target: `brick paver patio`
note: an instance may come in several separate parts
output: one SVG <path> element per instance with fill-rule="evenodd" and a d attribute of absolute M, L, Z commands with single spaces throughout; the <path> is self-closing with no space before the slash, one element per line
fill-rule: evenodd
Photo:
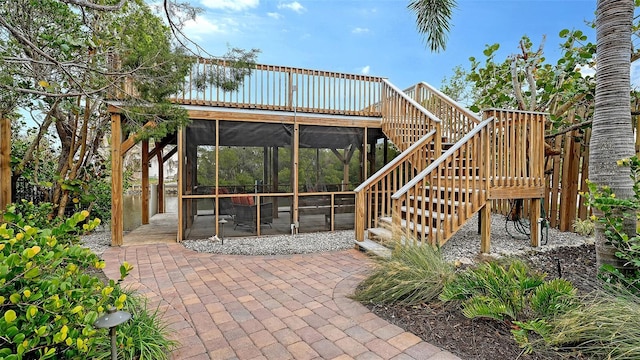
<path fill-rule="evenodd" d="M 149 298 L 151 307 L 158 306 L 180 346 L 172 355 L 174 359 L 413 359 L 458 359 L 457 357 L 430 344 L 371 313 L 367 308 L 348 298 L 373 262 L 356 250 L 315 254 L 280 256 L 236 256 L 195 253 L 178 244 L 152 244 L 110 248 L 102 255 L 107 263 L 106 274 L 111 278 L 119 278 L 119 265 L 126 260 L 135 267 L 125 282 Z"/>

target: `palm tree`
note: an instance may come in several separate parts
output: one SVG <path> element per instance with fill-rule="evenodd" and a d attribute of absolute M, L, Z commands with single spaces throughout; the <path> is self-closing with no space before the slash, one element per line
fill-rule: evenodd
<path fill-rule="evenodd" d="M 456 0 L 411 0 L 408 6 L 409 9 L 416 13 L 417 21 L 416 21 L 419 33 L 426 35 L 426 42 L 431 51 L 437 52 L 446 49 L 447 34 L 450 29 L 450 22 L 453 10 L 456 6 Z"/>
<path fill-rule="evenodd" d="M 630 198 L 634 197 L 633 184 L 628 168 L 617 167 L 616 160 L 632 157 L 635 153 L 630 108 L 630 66 L 632 47 L 631 35 L 634 10 L 634 0 L 598 0 L 596 14 L 597 61 L 595 107 L 590 144 L 589 173 L 590 181 L 600 186 L 609 186 L 618 198 Z M 619 268 L 623 265 L 617 264 L 611 245 L 606 243 L 604 232 L 596 230 L 596 252 L 599 266 L 607 263 Z M 624 231 L 631 236 L 635 235 L 635 217 L 625 222 Z"/>

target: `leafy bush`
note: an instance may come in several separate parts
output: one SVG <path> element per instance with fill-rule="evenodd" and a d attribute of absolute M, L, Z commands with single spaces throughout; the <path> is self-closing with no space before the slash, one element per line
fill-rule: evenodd
<path fill-rule="evenodd" d="M 544 274 L 532 274 L 527 266 L 519 260 L 515 260 L 506 265 L 502 265 L 495 262 L 483 263 L 477 267 L 468 269 L 460 273 L 450 282 L 445 285 L 439 298 L 444 301 L 462 300 L 462 313 L 469 318 L 486 317 L 501 320 L 507 319 L 514 320 L 520 318 L 525 308 L 526 300 L 531 292 L 544 282 Z"/>
<path fill-rule="evenodd" d="M 454 271 L 452 266 L 444 260 L 438 251 L 429 246 L 408 245 L 397 247 L 389 258 L 379 260 L 373 273 L 359 286 L 354 296 L 355 300 L 384 304 L 398 303 L 409 305 L 424 303 L 437 298 L 445 283 L 453 279 Z"/>
<path fill-rule="evenodd" d="M 98 219 L 87 221 L 88 212 L 78 213 L 50 228 L 39 228 L 30 224 L 47 223 L 45 219 L 19 212 L 17 206 L 9 206 L 4 214 L 4 222 L 0 227 L 0 335 L 0 357 L 6 359 L 63 357 L 68 358 L 89 358 L 93 356 L 96 343 L 105 339 L 104 334 L 99 334 L 93 325 L 99 314 L 108 306 L 122 308 L 126 295 L 116 298 L 111 294 L 118 285 L 113 282 L 105 285 L 99 278 L 87 274 L 84 269 L 93 268 L 102 269 L 105 263 L 88 249 L 76 245 L 79 223 L 88 232 L 100 223 Z M 121 272 L 124 278 L 129 269 L 125 263 Z M 59 241 L 58 237 L 75 241 Z"/>
<path fill-rule="evenodd" d="M 592 220 L 596 221 L 601 227 L 607 243 L 611 245 L 616 249 L 615 256 L 626 262 L 624 272 L 619 274 L 612 274 L 608 281 L 621 280 L 626 283 L 632 283 L 639 279 L 640 259 L 640 237 L 636 230 L 635 234 L 628 234 L 628 228 L 640 220 L 640 174 L 640 160 L 635 156 L 630 159 L 624 159 L 617 161 L 618 165 L 630 167 L 630 175 L 634 182 L 634 197 L 626 199 L 618 198 L 609 186 L 600 186 L 587 181 L 589 191 L 586 195 L 588 204 L 600 213 L 600 216 L 592 216 Z M 612 268 L 604 268 L 605 274 L 611 272 Z"/>

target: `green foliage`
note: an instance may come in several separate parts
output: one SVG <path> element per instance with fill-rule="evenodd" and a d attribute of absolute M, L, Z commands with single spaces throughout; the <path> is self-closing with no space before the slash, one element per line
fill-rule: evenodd
<path fill-rule="evenodd" d="M 21 204 L 27 209 L 35 209 L 35 214 L 22 213 L 19 207 L 11 206 L 6 209 L 0 231 L 0 335 L 0 357 L 8 359 L 33 358 L 91 358 L 98 343 L 106 337 L 92 326 L 99 314 L 108 306 L 122 307 L 127 295 L 115 298 L 112 294 L 118 285 L 112 281 L 105 285 L 98 277 L 87 274 L 86 270 L 91 268 L 102 269 L 105 263 L 89 250 L 64 239 L 72 239 L 79 231 L 80 223 L 85 231 L 90 231 L 100 223 L 98 219 L 89 220 L 87 210 L 76 214 L 64 221 L 50 223 L 44 218 L 40 218 L 44 213 L 43 208 L 32 208 L 30 204 Z M 131 267 L 123 263 L 122 277 L 126 276 Z M 40 224 L 47 224 L 51 227 L 35 227 Z"/>
<path fill-rule="evenodd" d="M 526 265 L 517 259 L 506 265 L 502 265 L 495 262 L 490 262 L 482 264 L 477 267 L 468 269 L 460 273 L 450 282 L 445 285 L 439 298 L 444 301 L 450 301 L 455 300 L 462 301 L 462 311 L 464 315 L 471 318 L 478 317 L 486 317 L 501 320 L 515 320 L 521 318 L 526 308 L 527 300 L 533 291 L 544 282 L 544 274 L 532 274 Z"/>
<path fill-rule="evenodd" d="M 595 79 L 591 76 L 582 74 L 582 69 L 594 68 L 595 45 L 590 43 L 582 31 L 565 29 L 558 34 L 564 42 L 560 45 L 562 53 L 556 64 L 549 64 L 544 56 L 542 43 L 535 51 L 532 42 L 527 36 L 523 36 L 520 42 L 520 53 L 511 55 L 501 62 L 497 58 L 498 44 L 487 45 L 483 53 L 486 60 L 482 61 L 470 56 L 471 65 L 466 79 L 472 86 L 473 104 L 470 109 L 476 112 L 484 108 L 500 108 L 541 111 L 549 112 L 553 128 L 557 129 L 570 123 L 571 119 L 565 113 L 570 109 L 577 109 L 574 114 L 576 120 L 584 120 L 592 113 L 595 88 Z"/>
<path fill-rule="evenodd" d="M 257 49 L 245 50 L 237 48 L 230 48 L 226 54 L 221 58 L 223 65 L 217 66 L 212 73 L 204 75 L 198 75 L 194 80 L 197 89 L 204 90 L 208 84 L 218 87 L 225 91 L 233 91 L 238 90 L 242 83 L 250 77 L 253 69 L 255 68 L 257 56 L 261 51 Z"/>
<path fill-rule="evenodd" d="M 124 294 L 126 298 L 123 304 L 123 310 L 131 314 L 130 320 L 117 327 L 118 359 L 153 360 L 164 360 L 170 358 L 170 353 L 179 343 L 169 339 L 169 332 L 166 323 L 162 321 L 161 316 L 158 309 L 150 309 L 146 299 L 134 291 L 119 287 L 112 293 L 116 298 Z M 110 359 L 110 341 L 102 341 L 97 347 L 95 352 L 97 359 Z"/>
<path fill-rule="evenodd" d="M 534 315 L 546 318 L 561 314 L 575 307 L 577 304 L 576 290 L 571 283 L 563 279 L 554 279 L 543 283 L 537 287 L 535 289 L 529 300 L 530 305 Z"/>
<path fill-rule="evenodd" d="M 579 234 L 583 236 L 588 236 L 594 234 L 595 229 L 595 225 L 593 221 L 590 219 L 581 219 L 577 218 L 573 223 L 572 226 L 574 231 Z"/>
<path fill-rule="evenodd" d="M 443 259 L 438 251 L 429 246 L 406 245 L 408 246 L 398 246 L 393 252 L 391 257 L 379 260 L 374 271 L 359 287 L 356 291 L 354 298 L 359 301 L 383 304 L 391 304 L 396 303 L 408 305 L 420 304 L 431 301 L 439 295 L 444 285 L 451 280 L 454 274 L 453 267 Z"/>
<path fill-rule="evenodd" d="M 609 280 L 620 280 L 624 277 L 629 277 L 622 282 L 631 283 L 637 283 L 640 273 L 640 237 L 635 226 L 640 217 L 639 208 L 640 210 L 640 159 L 634 157 L 617 161 L 618 166 L 630 169 L 630 175 L 634 182 L 633 190 L 635 196 L 625 199 L 617 197 L 609 186 L 598 186 L 594 183 L 587 181 L 589 192 L 585 194 L 588 203 L 599 216 L 593 215 L 592 220 L 597 222 L 601 228 L 607 242 L 616 249 L 615 256 L 625 261 L 632 269 L 625 274 L 610 272 L 614 269 L 609 267 L 602 269 L 612 275 Z M 631 235 L 628 231 L 629 227 L 635 229 Z"/>

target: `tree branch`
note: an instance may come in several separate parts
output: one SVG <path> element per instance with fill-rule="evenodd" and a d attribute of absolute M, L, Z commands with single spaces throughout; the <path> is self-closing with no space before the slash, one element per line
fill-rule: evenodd
<path fill-rule="evenodd" d="M 545 139 L 554 138 L 559 135 L 561 135 L 572 131 L 583 127 L 591 124 L 593 120 L 587 120 L 580 123 L 574 124 L 563 129 L 555 133 L 547 135 L 545 135 Z"/>
<path fill-rule="evenodd" d="M 79 7 L 100 11 L 113 11 L 121 9 L 123 7 L 127 0 L 120 0 L 119 4 L 113 5 L 99 5 L 86 0 L 60 0 L 61 2 L 74 5 L 81 6 Z"/>

